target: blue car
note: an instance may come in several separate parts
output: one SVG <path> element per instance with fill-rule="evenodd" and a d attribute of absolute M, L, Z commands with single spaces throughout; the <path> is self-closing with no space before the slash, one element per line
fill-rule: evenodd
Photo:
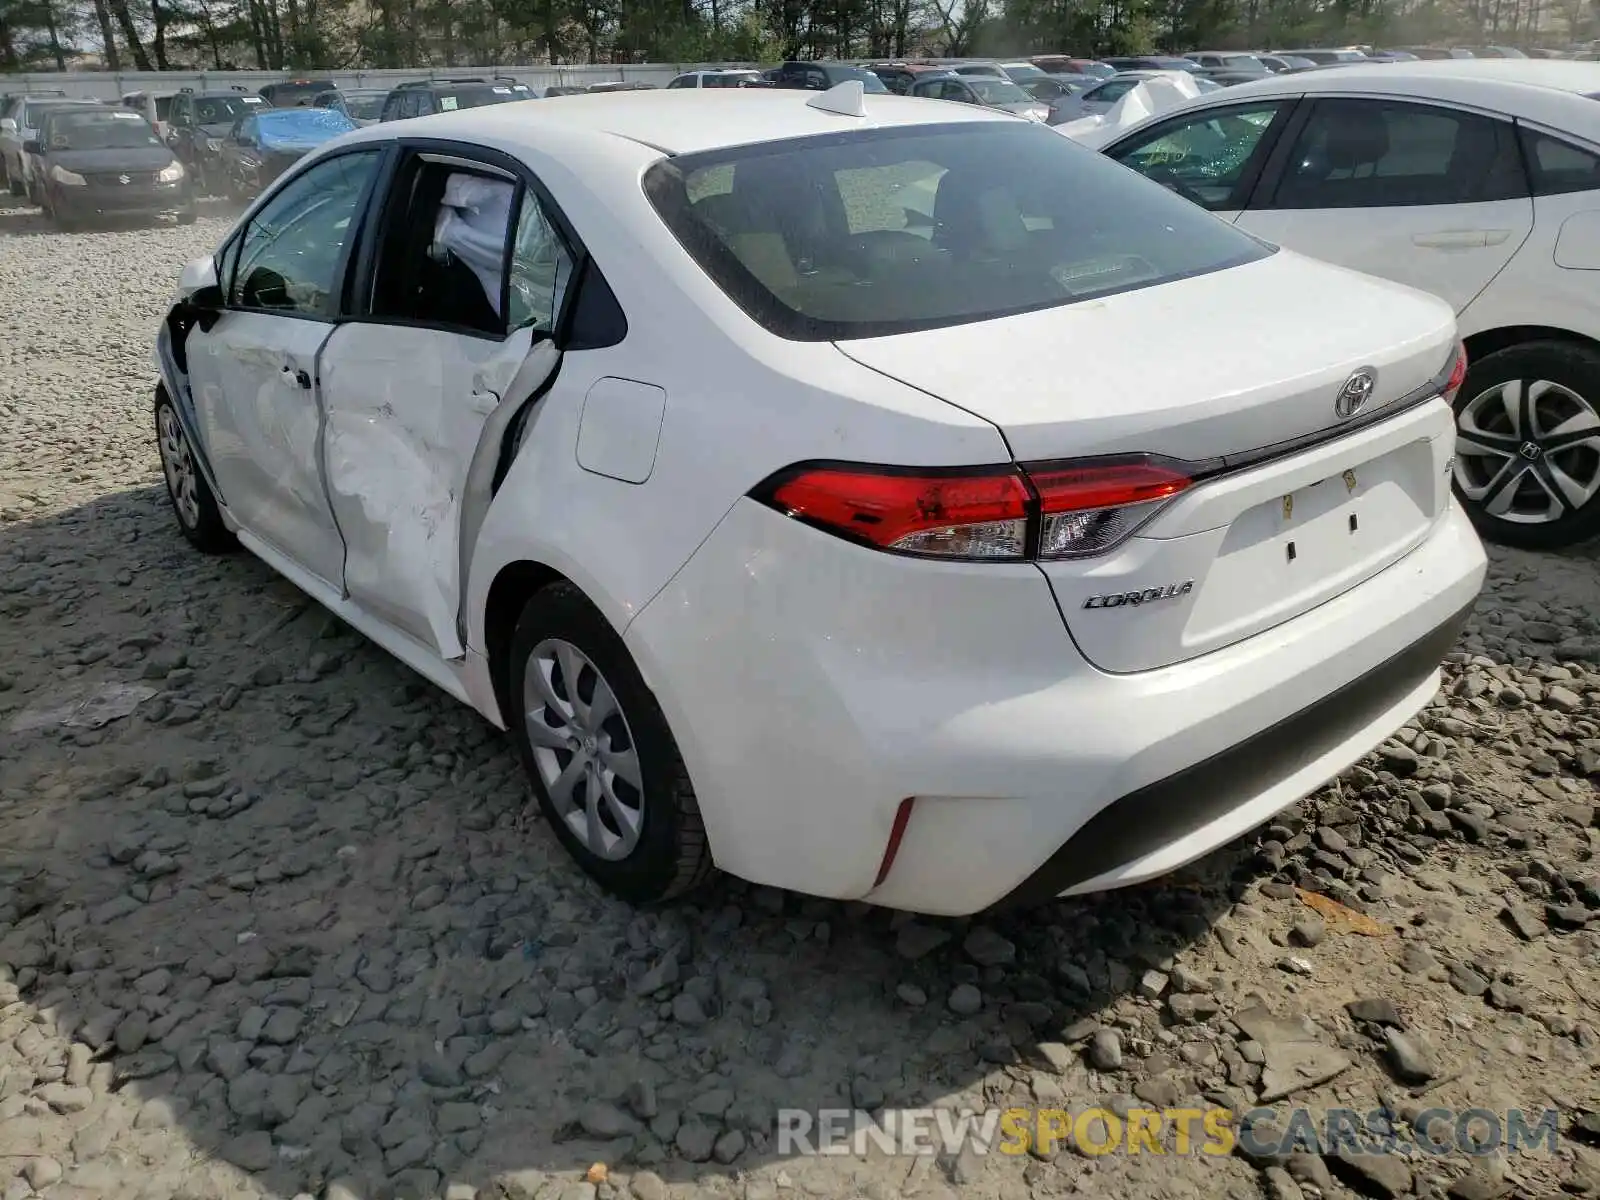
<path fill-rule="evenodd" d="M 302 156 L 330 140 L 359 128 L 355 121 L 335 109 L 309 108 L 265 109 L 250 114 L 237 121 L 222 145 L 221 154 L 229 197 L 242 201 L 252 199 Z"/>

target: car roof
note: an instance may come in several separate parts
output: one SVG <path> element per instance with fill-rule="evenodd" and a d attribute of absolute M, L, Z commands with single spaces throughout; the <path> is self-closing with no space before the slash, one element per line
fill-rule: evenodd
<path fill-rule="evenodd" d="M 511 103 L 433 115 L 408 121 L 403 132 L 409 136 L 490 137 L 507 145 L 535 147 L 527 135 L 544 127 L 582 134 L 603 134 L 648 146 L 667 154 L 684 154 L 859 129 L 1019 120 L 1003 111 L 953 104 L 936 107 L 924 100 L 892 94 L 864 93 L 865 118 L 844 116 L 812 107 L 810 101 L 826 94 L 788 89 L 677 89 L 564 96 L 561 105 Z"/>
<path fill-rule="evenodd" d="M 1600 63 L 1536 59 L 1470 60 L 1444 59 L 1345 65 L 1336 69 L 1300 71 L 1238 84 L 1161 114 L 1127 132 L 1184 111 L 1229 106 L 1256 98 L 1347 95 L 1381 96 L 1448 103 L 1500 113 L 1570 132 L 1600 143 L 1600 101 L 1590 97 L 1600 94 Z"/>

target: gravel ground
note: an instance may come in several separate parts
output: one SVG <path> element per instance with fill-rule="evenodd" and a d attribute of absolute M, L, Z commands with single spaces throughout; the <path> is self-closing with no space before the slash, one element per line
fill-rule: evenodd
<path fill-rule="evenodd" d="M 188 550 L 168 515 L 150 429 L 151 339 L 182 261 L 211 247 L 228 218 L 208 211 L 195 226 L 58 235 L 31 209 L 0 208 L 0 428 L 0 1050 L 0 1200 L 48 1197 L 590 1197 L 1261 1197 L 1600 1194 L 1600 1017 L 1600 873 L 1591 774 L 1600 773 L 1600 592 L 1593 560 L 1495 553 L 1490 585 L 1432 707 L 1394 742 L 1254 837 L 1159 885 L 986 922 L 935 922 L 723 882 L 701 904 L 642 914 L 604 898 L 570 866 L 535 816 L 509 750 L 491 730 L 243 555 L 210 560 Z M 1558 1151 L 1488 1158 L 1090 1154 L 781 1157 L 772 1130 L 778 1108 L 1222 1103 L 1243 1112 L 1257 1102 L 1389 1109 L 1403 1138 L 1422 1107 L 1561 1110 Z M 1324 920 L 1305 896 L 1341 901 Z"/>

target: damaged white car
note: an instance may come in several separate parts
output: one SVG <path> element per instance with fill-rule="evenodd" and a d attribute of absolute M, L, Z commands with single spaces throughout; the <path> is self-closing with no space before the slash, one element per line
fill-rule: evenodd
<path fill-rule="evenodd" d="M 185 536 L 208 552 L 240 543 L 372 639 L 512 735 L 553 831 L 594 879 L 634 902 L 681 895 L 719 867 L 764 884 L 942 914 L 1132 883 L 1169 871 L 1249 829 L 1370 750 L 1422 706 L 1484 576 L 1483 551 L 1450 495 L 1451 395 L 1465 369 L 1450 308 L 1419 293 L 1277 251 L 1043 126 L 979 107 L 936 106 L 843 83 L 829 92 L 685 90 L 481 108 L 368 128 L 312 152 L 251 208 L 212 256 L 190 264 L 159 340 L 155 422 L 172 505 Z"/>

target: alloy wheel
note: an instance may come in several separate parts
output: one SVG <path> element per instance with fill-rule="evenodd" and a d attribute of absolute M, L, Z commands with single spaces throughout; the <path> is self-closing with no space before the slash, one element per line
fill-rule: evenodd
<path fill-rule="evenodd" d="M 198 488 L 198 475 L 189 444 L 170 404 L 162 404 L 158 417 L 158 441 L 164 474 L 180 518 L 188 528 L 193 529 L 199 525 L 201 515 Z"/>
<path fill-rule="evenodd" d="M 1546 380 L 1515 379 L 1494 385 L 1473 397 L 1461 410 L 1457 419 L 1455 479 L 1464 497 L 1490 515 L 1507 522 L 1534 525 L 1557 521 L 1583 508 L 1600 490 L 1600 414 L 1591 402 L 1565 386 Z"/>
<path fill-rule="evenodd" d="M 557 637 L 538 642 L 530 656 L 524 676 L 524 722 L 535 765 L 553 806 L 575 836 L 592 853 L 606 861 L 627 858 L 637 846 L 643 826 L 643 789 L 639 755 L 627 720 L 614 691 L 592 660 L 572 643 Z"/>

